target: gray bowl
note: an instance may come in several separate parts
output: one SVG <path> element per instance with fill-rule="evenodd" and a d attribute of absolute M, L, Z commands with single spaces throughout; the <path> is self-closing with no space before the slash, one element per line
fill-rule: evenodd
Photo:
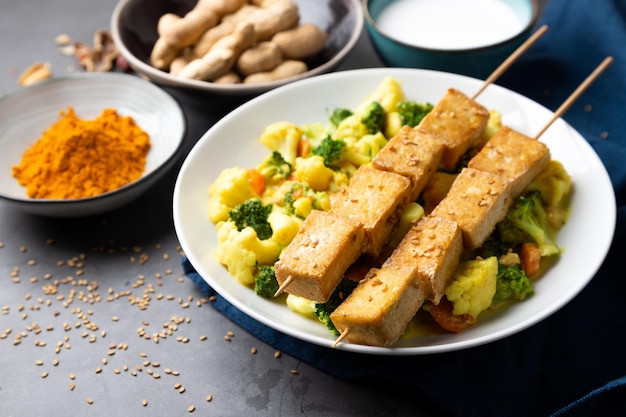
<path fill-rule="evenodd" d="M 425 46 L 429 40 L 417 39 L 409 41 L 404 37 L 400 37 L 386 25 L 381 25 L 380 17 L 388 7 L 400 0 L 362 0 L 367 31 L 374 47 L 381 60 L 388 66 L 414 68 L 430 69 L 466 75 L 482 79 L 486 78 L 489 74 L 527 39 L 538 17 L 538 0 L 501 0 L 522 23 L 520 29 L 508 37 L 500 39 L 492 43 L 486 43 L 479 46 L 458 48 L 452 47 L 441 48 Z M 399 23 L 396 27 L 402 27 Z"/>
<path fill-rule="evenodd" d="M 21 87 L 0 97 L 0 202 L 32 214 L 61 218 L 82 217 L 100 214 L 116 209 L 133 201 L 158 182 L 175 164 L 181 154 L 186 125 L 183 112 L 176 100 L 160 88 L 134 75 L 114 73 L 76 73 L 68 76 L 52 78 L 29 86 Z M 117 189 L 94 197 L 70 199 L 29 198 L 25 190 L 12 175 L 12 166 L 19 164 L 24 151 L 41 137 L 42 133 L 58 120 L 60 111 L 72 106 L 77 116 L 84 119 L 94 119 L 107 107 L 116 109 L 121 116 L 129 115 L 150 137 L 151 147 L 147 156 L 145 170 L 141 177 Z"/>
<path fill-rule="evenodd" d="M 235 84 L 227 85 L 181 78 L 160 70 L 150 65 L 149 59 L 152 48 L 158 37 L 157 22 L 164 13 L 173 13 L 182 16 L 195 6 L 196 0 L 121 0 L 114 9 L 111 22 L 112 36 L 122 56 L 126 59 L 133 70 L 162 85 L 207 91 L 215 93 L 241 95 L 258 94 L 290 82 L 331 71 L 343 61 L 356 44 L 363 30 L 363 16 L 360 0 L 294 0 L 299 10 L 301 23 L 311 22 L 316 24 L 327 32 L 328 38 L 325 48 L 312 60 L 308 62 L 309 71 L 286 79 L 257 84 Z"/>

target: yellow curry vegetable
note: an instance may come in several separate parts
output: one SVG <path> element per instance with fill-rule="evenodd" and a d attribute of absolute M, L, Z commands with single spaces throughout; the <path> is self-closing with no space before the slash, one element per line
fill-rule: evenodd
<path fill-rule="evenodd" d="M 146 157 L 151 147 L 149 135 L 139 127 L 131 116 L 121 116 L 114 109 L 106 108 L 95 120 L 81 120 L 75 113 L 73 108 L 69 107 L 67 111 L 61 111 L 59 120 L 46 130 L 40 139 L 25 152 L 20 163 L 12 167 L 13 176 L 25 187 L 29 197 L 36 198 L 66 199 L 91 197 L 114 190 L 131 182 L 141 176 L 145 168 Z"/>

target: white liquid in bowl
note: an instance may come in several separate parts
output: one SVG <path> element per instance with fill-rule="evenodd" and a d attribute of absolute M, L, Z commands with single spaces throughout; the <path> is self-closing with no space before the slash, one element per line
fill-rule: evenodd
<path fill-rule="evenodd" d="M 516 35 L 524 28 L 527 22 L 522 20 L 510 6 L 499 0 L 399 0 L 391 3 L 382 10 L 376 21 L 383 31 L 395 39 L 405 43 L 426 48 L 437 49 L 467 49 L 481 47 L 503 41 Z"/>

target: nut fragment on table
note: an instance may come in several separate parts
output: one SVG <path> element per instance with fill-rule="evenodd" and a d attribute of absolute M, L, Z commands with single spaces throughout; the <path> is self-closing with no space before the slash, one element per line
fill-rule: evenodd
<path fill-rule="evenodd" d="M 24 86 L 36 83 L 45 79 L 51 78 L 52 74 L 50 68 L 50 64 L 47 62 L 36 62 L 27 68 L 20 76 L 17 83 L 21 86 Z"/>
<path fill-rule="evenodd" d="M 119 53 L 110 34 L 104 30 L 99 30 L 94 33 L 93 47 L 80 42 L 74 42 L 75 54 L 79 64 L 89 72 L 106 72 L 112 69 Z"/>

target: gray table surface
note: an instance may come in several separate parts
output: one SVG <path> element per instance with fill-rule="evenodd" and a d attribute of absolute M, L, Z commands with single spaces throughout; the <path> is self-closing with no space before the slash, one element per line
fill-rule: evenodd
<path fill-rule="evenodd" d="M 181 274 L 180 251 L 172 222 L 171 199 L 176 169 L 141 199 L 118 211 L 88 219 L 49 219 L 23 213 L 0 203 L 0 416 L 89 416 L 189 415 L 189 407 L 195 407 L 194 415 L 245 416 L 410 416 L 435 414 L 410 398 L 386 394 L 337 379 L 282 353 L 278 358 L 276 350 L 242 330 L 208 305 L 201 292 Z M 16 88 L 19 74 L 35 61 L 49 61 L 56 77 L 79 69 L 74 58 L 59 54 L 54 41 L 58 34 L 68 34 L 76 41 L 91 43 L 96 29 L 108 29 L 116 0 L 0 0 L 0 94 Z M 212 96 L 169 90 L 180 101 L 189 122 L 184 145 L 188 148 L 218 119 L 240 103 L 235 98 L 216 100 Z M 380 66 L 365 35 L 341 69 Z M 224 337 L 231 331 L 233 335 L 228 342 Z"/>

